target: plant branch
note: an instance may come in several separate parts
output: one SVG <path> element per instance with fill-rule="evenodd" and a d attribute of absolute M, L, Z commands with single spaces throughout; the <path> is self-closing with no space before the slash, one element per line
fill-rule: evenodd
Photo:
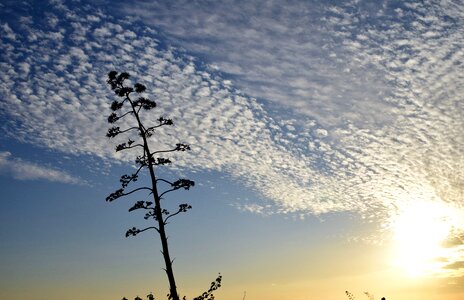
<path fill-rule="evenodd" d="M 180 179 L 172 183 L 170 183 L 173 188 L 168 190 L 167 190 L 159 195 L 160 198 L 162 198 L 162 196 L 170 192 L 183 188 L 186 190 L 189 190 L 190 188 L 190 187 L 194 186 L 194 182 L 190 180 L 186 179 Z"/>
<path fill-rule="evenodd" d="M 138 209 L 154 210 L 155 208 L 153 207 L 149 207 L 153 204 L 152 202 L 144 201 L 138 201 L 127 211 L 131 212 Z"/>
<path fill-rule="evenodd" d="M 131 130 L 138 129 L 140 128 L 133 126 L 135 127 L 131 127 L 129 128 L 124 130 L 120 130 L 119 133 L 124 133 L 130 131 Z"/>
<path fill-rule="evenodd" d="M 125 150 L 134 148 L 138 147 L 142 147 L 143 149 L 143 145 L 139 144 L 138 144 L 127 146 L 126 143 L 121 143 L 123 144 L 119 144 L 116 148 L 116 150 L 117 152 Z"/>
<path fill-rule="evenodd" d="M 132 236 L 136 236 L 138 234 L 148 230 L 155 229 L 159 234 L 159 229 L 157 227 L 153 226 L 142 229 L 137 229 L 136 227 L 130 228 L 132 229 L 127 230 L 125 236 L 127 237 Z"/>
<path fill-rule="evenodd" d="M 135 189 L 127 193 L 123 193 L 122 197 L 123 196 L 126 196 L 138 191 L 143 190 L 149 190 L 152 194 L 153 190 L 151 188 L 145 187 L 142 187 Z"/>
<path fill-rule="evenodd" d="M 157 182 L 160 181 L 164 182 L 170 185 L 174 184 L 173 183 L 164 179 L 160 178 L 159 178 L 156 180 Z"/>
<path fill-rule="evenodd" d="M 170 189 L 163 192 L 158 196 L 162 199 L 163 195 L 168 194 L 166 193 L 172 192 L 179 189 L 180 188 L 172 188 L 174 189 Z"/>
<path fill-rule="evenodd" d="M 192 206 L 187 204 L 182 204 L 178 206 L 180 207 L 176 213 L 171 214 L 164 219 L 164 224 L 168 224 L 167 222 L 169 218 L 173 217 L 192 208 Z"/>
<path fill-rule="evenodd" d="M 177 143 L 175 148 L 166 150 L 161 150 L 155 151 L 149 154 L 153 157 L 154 154 L 170 152 L 183 151 L 185 151 L 190 150 L 190 146 L 185 144 L 179 143 Z"/>

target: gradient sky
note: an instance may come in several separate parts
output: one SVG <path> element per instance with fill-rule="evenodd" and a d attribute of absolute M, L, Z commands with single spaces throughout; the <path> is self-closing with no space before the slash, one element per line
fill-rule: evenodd
<path fill-rule="evenodd" d="M 133 80 L 144 84 L 158 105 L 151 120 L 165 115 L 174 119 L 175 125 L 160 132 L 153 147 L 180 142 L 191 144 L 192 152 L 172 156 L 172 168 L 157 170 L 166 178 L 188 177 L 197 183 L 194 189 L 171 198 L 172 206 L 188 201 L 194 208 L 167 226 L 180 294 L 192 298 L 204 291 L 220 271 L 224 284 L 216 299 L 318 300 L 347 299 L 346 289 L 359 298 L 398 300 L 464 299 L 464 3 L 460 0 L 424 1 L 199 1 L 126 1 L 88 0 L 1 1 L 0 5 L 0 299 L 90 299 L 131 299 L 153 292 L 160 300 L 168 292 L 158 237 L 148 232 L 131 239 L 123 236 L 128 227 L 145 225 L 142 215 L 126 210 L 143 195 L 106 203 L 105 196 L 117 189 L 119 176 L 130 172 L 135 153 L 115 154 L 116 141 L 105 138 L 110 102 L 115 99 L 105 81 L 110 70 L 130 72 Z"/>

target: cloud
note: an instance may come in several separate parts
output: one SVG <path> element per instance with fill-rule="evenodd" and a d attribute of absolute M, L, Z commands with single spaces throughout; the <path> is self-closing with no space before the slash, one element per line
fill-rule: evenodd
<path fill-rule="evenodd" d="M 446 266 L 446 268 L 450 269 L 454 269 L 458 270 L 460 269 L 464 269 L 464 261 L 458 261 Z"/>
<path fill-rule="evenodd" d="M 141 2 L 126 9 L 157 28 L 146 27 L 130 18 L 123 19 L 110 16 L 89 6 L 74 8 L 61 4 L 47 11 L 48 19 L 60 14 L 60 21 L 54 26 L 38 13 L 19 26 L 9 25 L 19 42 L 1 41 L 0 112 L 6 121 L 1 125 L 5 135 L 23 142 L 37 144 L 67 153 L 86 154 L 129 161 L 133 157 L 113 152 L 113 142 L 105 139 L 111 94 L 105 83 L 106 72 L 113 69 L 129 72 L 148 87 L 150 94 L 159 104 L 158 114 L 146 120 L 153 123 L 159 115 L 172 116 L 177 126 L 158 133 L 156 146 L 161 147 L 179 141 L 191 144 L 193 153 L 172 158 L 176 166 L 196 170 L 214 170 L 228 173 L 234 179 L 259 192 L 267 200 L 266 204 L 237 204 L 248 211 L 317 214 L 340 211 L 352 211 L 382 223 L 395 215 L 401 205 L 418 200 L 443 202 L 458 209 L 463 209 L 464 171 L 463 101 L 464 85 L 459 66 L 463 63 L 463 10 L 450 2 L 426 2 L 413 6 L 394 6 L 387 2 L 378 4 L 352 3 L 333 5 L 291 1 L 283 8 L 272 2 L 222 2 L 207 6 L 201 1 L 188 1 L 182 7 L 166 8 L 164 3 Z M 207 65 L 179 48 L 166 45 L 165 38 L 176 41 L 191 52 L 210 61 Z"/>
<path fill-rule="evenodd" d="M 414 206 L 415 201 L 433 202 L 463 212 L 464 176 L 464 100 L 464 80 L 460 67 L 464 62 L 463 40 L 464 9 L 450 1 L 396 4 L 357 2 L 332 5 L 290 0 L 284 8 L 273 2 L 224 2 L 206 5 L 201 1 L 191 1 L 168 8 L 161 2 L 140 2 L 124 9 L 150 26 L 144 26 L 132 18 L 113 17 L 91 6 L 73 7 L 65 2 L 54 2 L 46 12 L 39 9 L 29 16 L 26 8 L 13 11 L 1 29 L 15 37 L 0 39 L 0 116 L 3 121 L 0 127 L 6 137 L 68 153 L 93 155 L 103 158 L 133 161 L 131 154 L 114 154 L 114 147 L 119 141 L 108 141 L 105 137 L 109 104 L 113 98 L 105 82 L 107 72 L 114 69 L 129 72 L 148 87 L 149 96 L 158 102 L 154 116 L 144 115 L 148 123 L 153 122 L 161 115 L 174 118 L 175 126 L 159 132 L 153 147 L 167 147 L 176 141 L 190 143 L 193 152 L 171 157 L 176 168 L 221 171 L 263 196 L 259 202 L 240 201 L 230 204 L 239 209 L 259 214 L 290 213 L 298 216 L 350 211 L 388 227 L 405 206 Z M 27 163 L 4 153 L 0 167 L 11 176 L 74 181 L 66 173 L 30 164 L 24 173 L 13 173 Z M 442 263 L 445 276 L 462 276 L 462 269 L 445 268 L 461 261 L 464 254 L 457 234 L 450 237 L 446 251 L 449 255 Z M 450 221 L 459 233 L 464 227 L 461 221 Z M 26 175 L 30 170 L 40 175 Z M 132 126 L 128 121 L 120 127 Z M 180 47 L 168 45 L 167 40 Z"/>
<path fill-rule="evenodd" d="M 247 94 L 290 107 L 315 119 L 324 126 L 339 126 L 348 121 L 361 125 L 365 123 L 382 123 L 390 119 L 383 113 L 390 106 L 382 101 L 382 97 L 389 93 L 388 84 L 384 76 L 384 70 L 370 66 L 357 55 L 363 43 L 352 36 L 364 34 L 365 24 L 371 22 L 382 8 L 381 3 L 371 5 L 365 4 L 359 6 L 348 2 L 343 6 L 326 5 L 319 1 L 290 1 L 283 3 L 279 1 L 224 1 L 212 3 L 200 0 L 194 1 L 169 3 L 161 1 L 137 1 L 135 5 L 122 5 L 121 10 L 161 29 L 172 42 L 200 55 L 224 72 L 233 76 L 235 85 L 244 90 Z M 359 115 L 358 110 L 364 110 L 363 116 Z"/>
<path fill-rule="evenodd" d="M 291 209 L 308 209 L 314 212 L 341 209 L 376 210 L 383 214 L 379 207 L 386 206 L 394 209 L 398 202 L 419 199 L 443 200 L 461 209 L 464 186 L 463 135 L 464 122 L 463 81 L 460 69 L 464 59 L 464 53 L 460 46 L 463 41 L 463 8 L 452 1 L 405 2 L 401 4 L 386 1 L 373 3 L 354 1 L 337 4 L 322 4 L 316 1 L 290 1 L 284 5 L 270 1 L 223 1 L 215 3 L 200 0 L 175 3 L 140 1 L 135 5 L 122 6 L 124 11 L 161 30 L 171 42 L 186 48 L 233 78 L 233 83 L 248 94 L 277 104 L 266 107 L 278 107 L 277 113 L 267 115 L 278 124 L 279 130 L 270 133 L 271 144 L 277 144 L 291 154 L 283 160 L 273 158 L 266 164 L 246 165 L 253 170 L 247 178 L 253 177 L 251 186 L 262 186 L 263 193 L 270 198 L 293 199 L 284 203 Z M 279 113 L 290 115 L 290 125 L 299 127 L 295 133 L 291 131 Z M 276 179 L 280 176 L 286 177 L 283 184 Z M 281 110 L 282 106 L 290 108 L 290 113 Z M 256 150 L 254 157 L 265 154 Z M 296 156 L 305 163 L 295 161 Z"/>
<path fill-rule="evenodd" d="M 7 38 L 14 41 L 15 39 L 16 41 L 16 36 L 13 31 L 6 22 L 0 26 L 3 32 L 3 35 Z"/>
<path fill-rule="evenodd" d="M 69 174 L 65 172 L 43 166 L 17 158 L 13 157 L 10 152 L 0 152 L 0 173 L 9 177 L 19 180 L 45 180 L 53 182 L 58 182 L 72 184 L 77 184 L 81 185 L 86 183 L 84 181 Z"/>

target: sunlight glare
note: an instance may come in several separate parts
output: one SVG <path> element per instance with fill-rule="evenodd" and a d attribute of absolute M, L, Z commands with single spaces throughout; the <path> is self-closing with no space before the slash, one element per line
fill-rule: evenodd
<path fill-rule="evenodd" d="M 457 214 L 457 210 L 443 202 L 435 201 L 413 201 L 403 207 L 393 221 L 394 239 L 396 243 L 396 251 L 394 264 L 405 270 L 408 275 L 412 277 L 427 276 L 425 275 L 439 274 L 443 265 L 442 260 L 448 256 L 447 249 L 443 247 L 443 243 L 449 236 L 453 230 Z"/>

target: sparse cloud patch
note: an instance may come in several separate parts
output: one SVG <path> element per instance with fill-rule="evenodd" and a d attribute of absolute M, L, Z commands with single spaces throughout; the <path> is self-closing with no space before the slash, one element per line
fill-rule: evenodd
<path fill-rule="evenodd" d="M 86 185 L 85 181 L 71 175 L 66 172 L 23 160 L 12 156 L 10 152 L 0 152 L 0 174 L 19 180 L 43 180 L 71 184 Z"/>

